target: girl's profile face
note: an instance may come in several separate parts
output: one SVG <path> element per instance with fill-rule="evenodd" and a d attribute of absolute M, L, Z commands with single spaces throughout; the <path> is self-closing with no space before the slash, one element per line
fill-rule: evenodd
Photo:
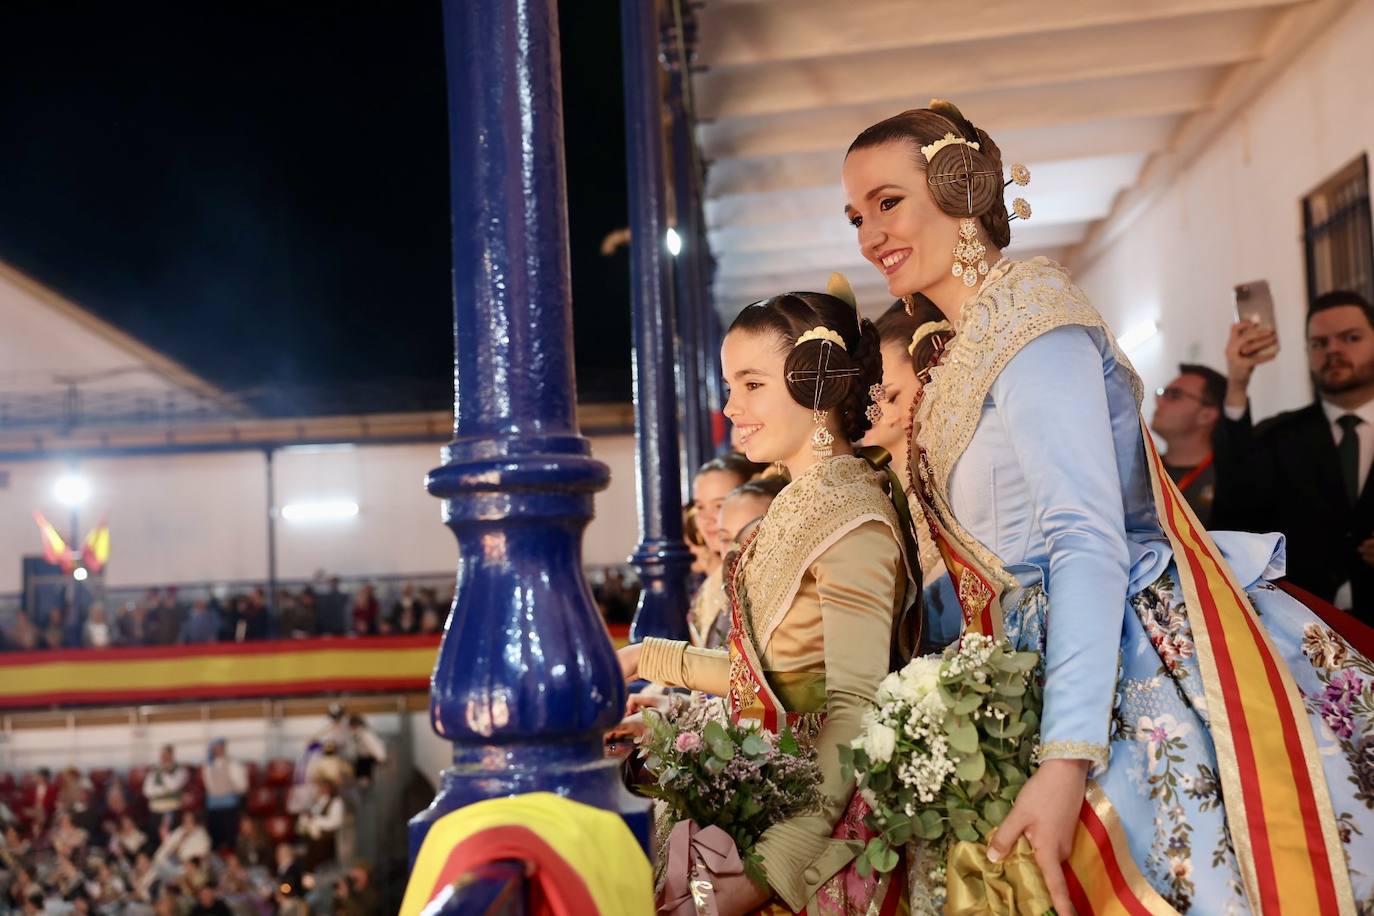
<path fill-rule="evenodd" d="M 797 403 L 788 392 L 785 378 L 786 340 L 779 334 L 736 330 L 727 334 L 722 345 L 722 370 L 730 393 L 723 412 L 739 432 L 739 444 L 748 458 L 755 463 L 787 462 L 806 449 L 814 427 L 811 410 Z"/>
<path fill-rule="evenodd" d="M 743 481 L 736 475 L 727 471 L 717 470 L 699 474 L 695 479 L 693 493 L 693 503 L 696 509 L 697 524 L 707 551 L 717 556 L 722 555 L 729 541 L 721 536 L 719 525 L 719 515 L 721 506 L 727 495 Z"/>

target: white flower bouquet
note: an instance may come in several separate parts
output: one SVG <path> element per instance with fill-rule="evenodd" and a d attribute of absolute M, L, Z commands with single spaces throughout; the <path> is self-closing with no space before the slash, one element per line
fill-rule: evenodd
<path fill-rule="evenodd" d="M 879 687 L 875 706 L 867 713 L 865 730 L 850 746 L 840 748 L 842 765 L 857 778 L 857 785 L 871 808 L 868 825 L 878 833 L 869 841 L 858 863 L 860 873 L 888 872 L 897 866 L 900 848 L 914 841 L 923 844 L 922 859 L 944 864 L 952 842 L 982 843 L 1005 818 L 1031 772 L 1041 706 L 1040 685 L 1033 673 L 1039 663 L 1038 653 L 1014 651 L 1008 643 L 970 633 L 940 656 L 919 657 L 885 678 Z M 928 876 L 943 887 L 943 874 Z"/>

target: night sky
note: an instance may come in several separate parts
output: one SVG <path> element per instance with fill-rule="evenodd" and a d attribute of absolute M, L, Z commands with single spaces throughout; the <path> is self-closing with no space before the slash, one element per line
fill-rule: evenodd
<path fill-rule="evenodd" d="M 229 391 L 247 392 L 258 409 L 272 413 L 442 408 L 451 404 L 451 307 L 445 80 L 439 2 L 112 3 L 4 0 L 0 13 L 0 257 Z M 617 3 L 563 1 L 562 39 L 578 384 L 583 400 L 629 399 L 628 253 L 604 259 L 597 249 L 604 234 L 626 223 Z"/>

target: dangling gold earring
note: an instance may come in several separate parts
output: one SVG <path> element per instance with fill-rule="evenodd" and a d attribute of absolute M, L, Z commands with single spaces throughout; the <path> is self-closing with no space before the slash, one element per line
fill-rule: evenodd
<path fill-rule="evenodd" d="M 960 220 L 959 230 L 960 238 L 954 249 L 954 262 L 952 266 L 952 275 L 961 278 L 967 287 L 974 287 L 979 281 L 979 277 L 985 275 L 990 271 L 985 258 L 987 249 L 977 237 L 977 222 L 971 217 L 965 217 Z"/>
<path fill-rule="evenodd" d="M 914 316 L 915 298 L 913 294 L 907 294 L 901 297 L 901 301 L 904 303 L 905 311 L 908 316 Z"/>
<path fill-rule="evenodd" d="M 814 456 L 818 459 L 831 457 L 833 453 L 834 436 L 826 426 L 828 411 L 818 410 L 813 410 L 813 416 L 816 426 L 810 439 L 811 447 Z"/>

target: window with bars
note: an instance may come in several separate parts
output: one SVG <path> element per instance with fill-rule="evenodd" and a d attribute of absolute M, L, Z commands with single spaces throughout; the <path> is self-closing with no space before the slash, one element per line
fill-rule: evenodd
<path fill-rule="evenodd" d="M 1333 290 L 1354 290 L 1374 302 L 1374 233 L 1371 229 L 1370 184 L 1367 154 L 1362 154 L 1304 198 L 1303 205 L 1308 301 Z"/>

